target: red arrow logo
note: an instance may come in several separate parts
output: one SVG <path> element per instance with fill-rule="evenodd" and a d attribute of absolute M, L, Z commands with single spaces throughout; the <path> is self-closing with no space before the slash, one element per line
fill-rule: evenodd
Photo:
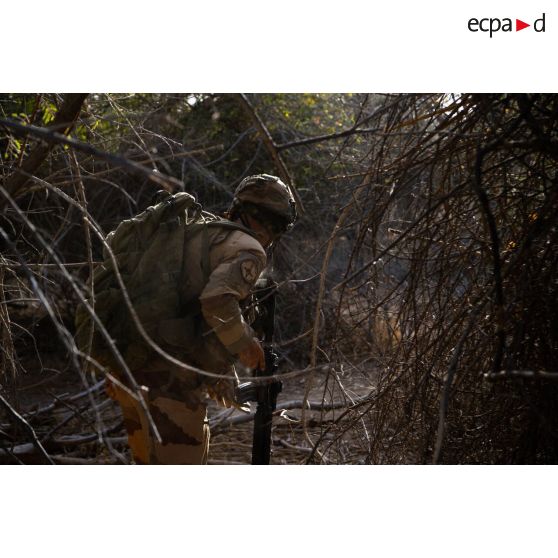
<path fill-rule="evenodd" d="M 522 21 L 523 20 L 516 19 L 516 31 L 519 31 L 526 28 L 530 26 L 531 25 Z"/>

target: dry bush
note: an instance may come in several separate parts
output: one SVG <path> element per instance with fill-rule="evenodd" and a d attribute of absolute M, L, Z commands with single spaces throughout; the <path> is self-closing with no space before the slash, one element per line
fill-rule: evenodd
<path fill-rule="evenodd" d="M 274 252 L 274 273 L 280 282 L 277 337 L 283 372 L 302 371 L 286 380 L 284 395 L 299 405 L 290 423 L 277 422 L 290 462 L 359 463 L 556 463 L 557 285 L 556 281 L 557 145 L 558 99 L 553 95 L 366 95 L 327 96 L 254 95 L 249 98 L 274 139 L 276 149 L 292 175 L 307 210 L 296 227 Z M 53 149 L 25 189 L 12 198 L 2 192 L 0 286 L 3 394 L 61 459 L 88 459 L 102 451 L 102 460 L 123 461 L 120 421 L 93 379 L 83 373 L 83 361 L 73 345 L 73 312 L 80 297 L 89 292 L 87 280 L 93 261 L 100 260 L 101 238 L 119 222 L 146 207 L 160 186 L 190 190 L 212 211 L 225 208 L 239 179 L 254 172 L 279 172 L 261 135 L 233 95 L 90 95 L 75 128 L 77 137 L 99 151 L 92 154 L 78 149 Z M 84 392 L 71 412 L 64 397 L 56 404 L 69 411 L 62 417 L 52 417 L 52 409 L 33 414 L 21 388 L 27 374 L 41 381 L 71 376 Z M 3 129 L 0 142 L 4 155 L 0 169 L 6 184 L 38 143 L 30 134 L 16 150 L 13 131 Z M 50 105 L 62 106 L 61 96 L 26 96 L 27 123 L 40 124 Z M 7 410 L 1 428 L 9 444 L 31 441 L 31 434 Z M 103 444 L 74 450 L 78 442 L 59 437 L 85 431 Z M 305 409 L 301 399 L 311 399 L 311 409 Z"/>
<path fill-rule="evenodd" d="M 318 445 L 330 460 L 342 441 L 361 424 L 368 430 L 366 462 L 531 463 L 556 463 L 556 377 L 557 367 L 556 289 L 558 192 L 556 172 L 558 99 L 552 95 L 463 95 L 459 96 L 399 97 L 388 118 L 381 117 L 385 132 L 372 141 L 362 194 L 352 202 L 354 244 L 344 280 L 331 287 L 331 291 L 340 294 L 334 328 L 344 337 L 323 348 L 334 365 L 352 357 L 346 350 L 356 336 L 365 340 L 371 317 L 387 306 L 393 330 L 401 333 L 401 339 L 386 350 L 369 343 L 378 376 L 367 399 L 352 406 L 332 427 L 325 429 Z"/>

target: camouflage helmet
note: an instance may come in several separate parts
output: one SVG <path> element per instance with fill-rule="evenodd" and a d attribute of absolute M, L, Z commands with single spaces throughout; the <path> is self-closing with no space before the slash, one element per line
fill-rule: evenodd
<path fill-rule="evenodd" d="M 233 204 L 240 204 L 249 203 L 263 210 L 266 214 L 270 214 L 285 222 L 285 229 L 289 228 L 296 220 L 296 208 L 294 199 L 290 189 L 287 185 L 276 176 L 265 174 L 260 174 L 247 177 L 242 181 L 235 191 Z"/>

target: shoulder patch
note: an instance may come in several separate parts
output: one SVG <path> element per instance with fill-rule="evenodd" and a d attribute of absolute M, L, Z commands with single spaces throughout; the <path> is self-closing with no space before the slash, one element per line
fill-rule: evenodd
<path fill-rule="evenodd" d="M 255 282 L 259 274 L 257 266 L 255 262 L 251 259 L 246 259 L 241 262 L 241 270 L 242 276 L 245 281 L 251 285 Z"/>

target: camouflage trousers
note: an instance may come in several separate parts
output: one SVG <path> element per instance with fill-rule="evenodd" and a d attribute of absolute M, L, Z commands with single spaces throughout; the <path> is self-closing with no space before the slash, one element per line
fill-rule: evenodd
<path fill-rule="evenodd" d="M 215 380 L 176 366 L 157 356 L 150 356 L 134 359 L 134 355 L 145 354 L 135 346 L 130 346 L 125 358 L 131 365 L 134 361 L 133 377 L 140 386 L 143 399 L 161 438 L 160 442 L 153 436 L 148 417 L 138 399 L 114 382 L 107 382 L 107 393 L 118 402 L 122 410 L 130 447 L 135 463 L 142 464 L 207 464 L 210 435 L 207 414 L 206 396 L 213 398 L 221 405 L 228 407 L 236 404 L 234 400 L 234 359 L 226 350 L 215 335 L 205 333 L 190 343 L 190 350 L 182 358 L 197 368 L 218 373 L 230 379 Z M 121 383 L 126 384 L 122 374 L 112 372 Z M 162 345 L 164 349 L 171 353 L 175 347 Z M 108 368 L 114 370 L 113 366 L 107 362 Z"/>
<path fill-rule="evenodd" d="M 130 448 L 136 464 L 207 464 L 209 442 L 209 430 L 205 401 L 206 389 L 195 374 L 186 372 L 177 373 L 168 363 L 155 360 L 133 372 L 136 381 L 141 387 L 142 396 L 161 438 L 160 443 L 152 434 L 147 415 L 139 401 L 116 383 L 107 380 L 107 394 L 118 402 L 121 407 Z M 122 381 L 121 375 L 115 375 Z"/>

